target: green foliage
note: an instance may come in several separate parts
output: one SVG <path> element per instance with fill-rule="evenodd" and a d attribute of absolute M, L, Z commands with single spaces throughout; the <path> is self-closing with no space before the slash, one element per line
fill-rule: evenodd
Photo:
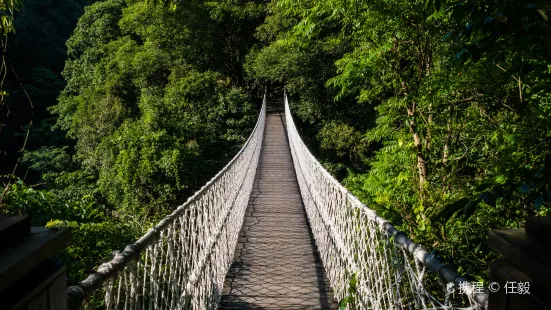
<path fill-rule="evenodd" d="M 78 200 L 69 200 L 61 201 L 56 193 L 49 191 L 35 190 L 26 186 L 20 179 L 12 184 L 5 194 L 5 205 L 2 211 L 4 214 L 15 215 L 31 215 L 32 224 L 36 225 L 43 226 L 51 220 L 60 218 L 70 220 L 84 222 L 90 222 L 104 219 L 106 214 L 103 206 L 97 204 L 92 195 L 85 195 Z"/>
<path fill-rule="evenodd" d="M 99 192 L 110 205 L 117 206 L 119 217 L 129 217 L 137 221 L 156 215 L 164 214 L 202 184 L 237 151 L 254 123 L 256 112 L 240 88 L 234 86 L 240 76 L 224 76 L 235 71 L 226 68 L 239 66 L 239 59 L 225 59 L 222 67 L 217 56 L 211 56 L 214 43 L 199 37 L 214 32 L 223 34 L 222 26 L 246 12 L 255 11 L 254 3 L 244 4 L 242 8 L 222 2 L 215 4 L 192 3 L 191 6 L 168 11 L 157 7 L 151 8 L 140 2 L 128 3 L 113 0 L 98 3 L 87 8 L 68 44 L 70 58 L 64 72 L 68 84 L 53 111 L 59 115 L 58 126 L 68 132 L 69 136 L 76 140 L 75 160 L 87 172 L 96 175 Z M 213 23 L 199 24 L 199 19 L 211 16 Z M 225 49 L 243 48 L 229 42 Z M 253 20 L 257 18 L 254 14 L 247 17 Z"/>
<path fill-rule="evenodd" d="M 342 123 L 334 121 L 331 121 L 323 125 L 317 136 L 321 149 L 325 151 L 332 151 L 341 161 L 345 160 L 350 163 L 352 167 L 358 169 L 365 168 L 364 164 L 367 159 L 366 155 L 368 151 L 367 143 L 364 142 L 362 133 L 346 123 Z"/>
<path fill-rule="evenodd" d="M 30 169 L 37 171 L 44 174 L 63 171 L 67 169 L 70 169 L 73 164 L 70 156 L 67 152 L 68 147 L 57 148 L 50 146 L 45 146 L 31 152 L 24 153 L 23 159 L 23 163 L 26 163 Z"/>
<path fill-rule="evenodd" d="M 14 19 L 14 15 L 17 10 L 20 9 L 21 5 L 22 5 L 20 1 L 2 1 L 0 4 L 0 9 L 2 13 L 0 20 L 1 24 L 2 36 L 7 36 L 10 32 L 14 31 L 13 23 Z"/>
<path fill-rule="evenodd" d="M 305 0 L 284 0 L 270 5 L 270 13 L 256 35 L 265 43 L 248 57 L 247 66 L 249 74 L 264 82 L 283 83 L 292 96 L 291 103 L 309 146 L 334 175 L 347 169 L 347 175 L 342 177 L 345 185 L 364 202 L 407 232 L 414 240 L 439 251 L 445 259 L 458 265 L 461 271 L 478 279 L 487 278 L 487 266 L 496 257 L 485 244 L 488 229 L 521 226 L 527 215 L 548 214 L 551 200 L 550 130 L 547 124 L 551 121 L 549 105 L 550 77 L 548 4 L 522 1 L 419 1 L 379 0 L 366 2 L 333 0 L 320 2 Z"/>
<path fill-rule="evenodd" d="M 39 184 L 31 188 L 19 181 L 11 185 L 0 207 L 5 214 L 30 214 L 35 225 L 72 227 L 72 242 L 59 257 L 69 265 L 71 280 L 80 280 L 115 250 L 134 240 L 149 227 L 184 201 L 227 163 L 240 149 L 256 122 L 257 110 L 246 90 L 243 67 L 247 51 L 255 44 L 254 31 L 264 18 L 265 5 L 259 1 L 234 2 L 230 1 L 203 2 L 195 1 L 165 7 L 137 1 L 108 0 L 96 2 L 86 7 L 75 28 L 70 27 L 54 38 L 55 30 L 71 18 L 80 16 L 77 4 L 71 9 L 52 0 L 42 5 L 49 8 L 47 14 L 36 18 L 44 22 L 43 40 L 50 38 L 55 52 L 42 55 L 53 63 L 68 55 L 62 75 L 65 81 L 59 79 L 60 69 L 41 63 L 32 68 L 33 82 L 26 89 L 32 99 L 39 98 L 54 116 L 42 117 L 39 128 L 31 134 L 32 150 L 25 152 L 22 162 L 37 178 Z M 64 33 L 75 29 L 64 48 L 59 44 Z M 37 25 L 26 20 L 22 27 L 27 27 L 29 37 Z M 48 18 L 58 15 L 61 10 L 71 17 L 61 16 L 58 24 Z M 25 14 L 34 15 L 34 2 L 32 8 Z M 57 11 L 49 4 L 61 5 Z"/>
<path fill-rule="evenodd" d="M 138 232 L 134 231 L 126 223 L 109 221 L 101 222 L 84 223 L 77 221 L 54 220 L 47 223 L 46 227 L 69 227 L 71 230 L 71 240 L 69 244 L 59 256 L 59 259 L 68 266 L 68 276 L 72 279 L 83 279 L 99 265 L 98 258 L 108 258 L 112 256 L 114 249 L 121 249 L 128 244 L 134 242 Z"/>
<path fill-rule="evenodd" d="M 38 190 L 25 186 L 23 182 L 19 180 L 11 185 L 5 196 L 4 204 L 1 210 L 2 215 L 30 215 L 33 225 L 51 227 L 71 227 L 71 239 L 69 244 L 57 257 L 68 265 L 70 279 L 83 279 L 93 268 L 99 264 L 101 258 L 107 258 L 113 249 L 117 249 L 130 242 L 137 233 L 126 223 L 116 222 L 109 218 L 109 213 L 105 206 L 98 204 L 93 195 L 85 194 L 77 199 L 66 197 L 56 191 Z"/>
<path fill-rule="evenodd" d="M 356 274 L 352 274 L 349 279 L 347 296 L 340 300 L 339 303 L 339 310 L 343 310 L 349 308 L 353 309 L 356 308 L 356 304 L 357 284 L 357 278 Z"/>

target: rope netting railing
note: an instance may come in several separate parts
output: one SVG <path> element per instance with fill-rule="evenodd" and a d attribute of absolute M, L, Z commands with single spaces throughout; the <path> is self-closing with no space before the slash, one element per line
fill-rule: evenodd
<path fill-rule="evenodd" d="M 89 300 L 102 287 L 105 291 L 105 309 L 214 309 L 219 301 L 223 287 L 224 279 L 233 259 L 233 255 L 253 184 L 264 134 L 266 107 L 266 95 L 265 93 L 260 114 L 255 127 L 242 149 L 218 174 L 171 214 L 167 216 L 137 241 L 116 254 L 112 260 L 103 264 L 83 281 L 68 289 L 68 309 L 92 308 L 89 304 Z"/>
<path fill-rule="evenodd" d="M 487 309 L 488 299 L 488 292 L 481 292 L 470 286 L 465 278 L 458 275 L 454 269 L 427 252 L 422 246 L 416 244 L 405 235 L 362 203 L 329 174 L 310 152 L 302 140 L 295 126 L 290 110 L 287 96 L 285 93 L 285 108 L 287 132 L 293 160 L 302 197 L 313 233 L 328 277 L 337 300 L 344 300 L 348 309 L 456 309 L 451 304 L 450 284 L 453 284 L 457 296 L 458 288 L 462 287 L 463 301 L 469 304 L 467 309 Z M 441 294 L 431 294 L 435 286 Z M 439 299 L 433 295 L 440 295 Z"/>

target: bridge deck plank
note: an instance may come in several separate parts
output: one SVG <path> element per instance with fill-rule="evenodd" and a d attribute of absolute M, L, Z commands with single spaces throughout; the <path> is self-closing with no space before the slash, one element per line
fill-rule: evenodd
<path fill-rule="evenodd" d="M 282 106 L 282 102 L 269 102 L 263 147 L 253 189 L 234 255 L 234 261 L 226 277 L 224 290 L 219 309 L 338 309 L 335 302 L 310 230 L 306 214 L 303 206 L 284 127 L 284 114 L 276 105 Z"/>

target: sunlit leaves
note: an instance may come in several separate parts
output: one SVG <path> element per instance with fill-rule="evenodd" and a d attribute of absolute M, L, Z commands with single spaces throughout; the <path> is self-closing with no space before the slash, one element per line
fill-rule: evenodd
<path fill-rule="evenodd" d="M 15 12 L 19 11 L 23 5 L 21 0 L 4 0 L 0 2 L 0 29 L 3 36 L 7 36 L 10 32 L 15 31 L 13 21 L 14 23 L 14 16 Z"/>

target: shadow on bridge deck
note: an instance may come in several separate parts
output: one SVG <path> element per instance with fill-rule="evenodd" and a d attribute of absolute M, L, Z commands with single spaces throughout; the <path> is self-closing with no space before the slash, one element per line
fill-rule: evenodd
<path fill-rule="evenodd" d="M 285 119 L 282 100 L 268 100 L 265 134 L 262 151 L 253 189 L 234 256 L 234 261 L 226 277 L 224 289 L 220 304 L 220 309 L 338 309 L 335 302 L 316 247 L 302 202 L 284 126 Z"/>

